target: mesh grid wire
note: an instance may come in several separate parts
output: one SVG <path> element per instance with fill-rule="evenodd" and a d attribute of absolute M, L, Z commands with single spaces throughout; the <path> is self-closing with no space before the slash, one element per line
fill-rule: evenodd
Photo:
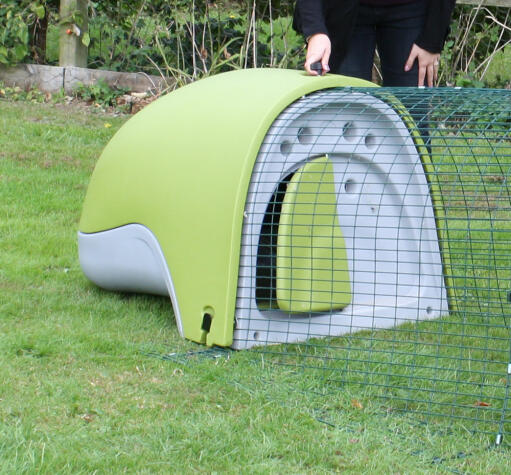
<path fill-rule="evenodd" d="M 282 112 L 266 136 L 253 171 L 244 218 L 233 346 L 265 353 L 265 357 L 278 364 L 301 368 L 333 388 L 350 386 L 393 411 L 412 411 L 418 415 L 458 424 L 469 431 L 503 435 L 511 431 L 509 410 L 511 286 L 511 91 L 443 88 L 431 89 L 340 88 L 307 95 Z"/>

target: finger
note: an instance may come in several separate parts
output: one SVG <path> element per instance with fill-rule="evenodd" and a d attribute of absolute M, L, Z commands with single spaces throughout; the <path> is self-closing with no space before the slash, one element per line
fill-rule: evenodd
<path fill-rule="evenodd" d="M 325 51 L 322 56 L 318 54 L 314 54 L 309 56 L 306 60 L 304 67 L 308 74 L 313 75 L 320 75 L 329 71 L 330 69 L 328 63 L 329 63 L 330 51 Z M 321 62 L 322 71 L 320 72 L 311 68 L 312 63 L 313 64 L 317 62 Z"/>
<path fill-rule="evenodd" d="M 427 74 L 426 72 L 427 79 L 427 83 L 428 87 L 433 87 L 435 71 L 433 63 L 427 67 Z"/>
<path fill-rule="evenodd" d="M 417 56 L 413 48 L 405 64 L 404 69 L 406 71 L 410 71 L 412 68 Z"/>
<path fill-rule="evenodd" d="M 423 87 L 426 74 L 426 67 L 422 66 L 419 66 L 418 75 L 418 85 L 419 87 Z"/>
<path fill-rule="evenodd" d="M 310 68 L 313 63 L 319 62 L 322 62 L 322 57 L 323 55 L 321 53 L 308 51 L 305 62 L 304 67 L 308 74 L 316 76 L 318 75 L 318 72 Z"/>
<path fill-rule="evenodd" d="M 329 60 L 331 52 L 329 50 L 325 51 L 325 52 L 321 61 L 323 70 L 325 73 L 329 71 L 330 71 L 329 64 Z"/>
<path fill-rule="evenodd" d="M 309 75 L 317 76 L 318 72 L 312 69 L 311 70 L 311 65 L 316 62 L 317 62 L 322 58 L 318 58 L 315 56 L 311 56 L 306 59 L 304 66 L 304 68 Z"/>
<path fill-rule="evenodd" d="M 427 78 L 428 86 L 430 87 L 434 87 L 437 81 L 438 75 L 439 62 L 440 61 L 436 60 L 435 61 L 427 66 Z"/>

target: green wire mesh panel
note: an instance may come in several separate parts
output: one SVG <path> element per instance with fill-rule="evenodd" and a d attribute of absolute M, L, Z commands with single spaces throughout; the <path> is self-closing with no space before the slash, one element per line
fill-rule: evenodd
<path fill-rule="evenodd" d="M 254 168 L 245 210 L 235 321 L 234 347 L 267 352 L 277 363 L 305 368 L 323 379 L 324 384 L 341 388 L 351 387 L 392 411 L 409 411 L 432 418 L 447 418 L 469 431 L 498 434 L 498 441 L 511 430 L 508 401 L 510 371 L 511 265 L 511 91 L 446 89 L 341 89 L 327 90 L 306 96 L 283 111 L 267 134 Z"/>

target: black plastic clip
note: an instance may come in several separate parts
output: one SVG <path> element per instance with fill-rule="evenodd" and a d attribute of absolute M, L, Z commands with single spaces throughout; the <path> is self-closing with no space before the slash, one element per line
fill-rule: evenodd
<path fill-rule="evenodd" d="M 324 73 L 324 69 L 323 71 L 322 63 L 318 61 L 319 62 L 315 62 L 310 65 L 310 69 L 313 71 L 316 71 L 321 77 Z"/>

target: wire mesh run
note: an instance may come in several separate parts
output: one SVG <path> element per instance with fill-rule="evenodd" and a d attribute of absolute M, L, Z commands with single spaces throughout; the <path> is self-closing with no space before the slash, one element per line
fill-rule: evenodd
<path fill-rule="evenodd" d="M 509 413 L 511 285 L 511 91 L 447 89 L 343 89 L 326 90 L 303 98 L 281 113 L 266 136 L 254 168 L 245 211 L 234 332 L 234 348 L 258 347 L 281 364 L 303 367 L 324 378 L 325 384 L 342 387 L 350 384 L 393 411 L 413 411 L 426 417 L 446 417 L 468 430 L 498 435 L 498 441 L 511 430 Z"/>

